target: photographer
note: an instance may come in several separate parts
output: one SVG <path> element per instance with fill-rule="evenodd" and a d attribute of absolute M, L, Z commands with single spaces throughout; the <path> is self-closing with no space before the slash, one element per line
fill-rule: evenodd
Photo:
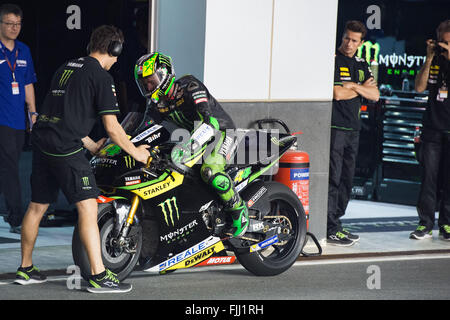
<path fill-rule="evenodd" d="M 450 85 L 450 20 L 446 20 L 440 24 L 437 30 L 437 41 L 427 40 L 427 55 L 426 60 L 416 78 L 415 85 L 415 90 L 422 93 L 427 87 L 429 91 L 428 104 L 423 120 L 423 132 L 421 136 L 423 156 L 420 160 L 423 167 L 423 174 L 417 209 L 419 217 L 419 225 L 415 231 L 410 234 L 410 239 L 422 239 L 431 238 L 434 225 L 439 176 L 443 176 L 443 195 L 441 205 L 439 209 L 439 222 L 440 234 L 444 240 L 450 240 L 450 100 L 448 94 L 448 89 Z M 439 172 L 440 167 L 443 172 Z"/>

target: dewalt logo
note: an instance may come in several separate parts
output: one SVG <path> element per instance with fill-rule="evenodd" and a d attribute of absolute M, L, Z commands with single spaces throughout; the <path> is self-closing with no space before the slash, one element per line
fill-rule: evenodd
<path fill-rule="evenodd" d="M 165 221 L 168 227 L 169 225 L 169 217 L 170 219 L 171 225 L 174 226 L 175 224 L 174 218 L 174 214 L 176 214 L 176 217 L 178 221 L 179 219 L 179 211 L 178 209 L 176 197 L 174 195 L 174 197 L 167 199 L 163 202 L 157 205 L 162 208 L 161 209 L 164 216 Z"/>
<path fill-rule="evenodd" d="M 59 82 L 59 86 L 62 87 L 66 85 L 68 80 L 73 73 L 73 70 L 64 70 L 64 71 L 61 77 Z"/>

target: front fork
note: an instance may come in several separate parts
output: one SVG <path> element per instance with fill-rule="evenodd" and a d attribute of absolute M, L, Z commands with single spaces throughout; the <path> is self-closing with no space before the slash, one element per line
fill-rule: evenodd
<path fill-rule="evenodd" d="M 119 245 L 123 245 L 126 244 L 127 240 L 126 239 L 128 235 L 129 230 L 134 220 L 134 217 L 137 211 L 138 205 L 139 207 L 140 200 L 139 196 L 135 195 L 132 200 L 132 204 L 125 222 L 121 233 L 120 231 L 120 236 L 118 240 Z"/>

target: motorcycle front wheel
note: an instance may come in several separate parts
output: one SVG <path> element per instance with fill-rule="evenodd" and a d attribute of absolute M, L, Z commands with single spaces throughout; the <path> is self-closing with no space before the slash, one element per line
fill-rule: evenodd
<path fill-rule="evenodd" d="M 142 247 L 143 240 L 142 233 L 142 229 L 140 225 L 133 225 L 130 231 L 129 236 L 131 243 L 127 248 L 115 244 L 113 234 L 115 219 L 115 210 L 112 204 L 99 205 L 98 214 L 98 225 L 100 236 L 101 253 L 104 266 L 116 274 L 119 280 L 123 280 L 128 277 L 136 265 L 139 258 Z M 73 233 L 72 244 L 72 253 L 75 265 L 80 268 L 81 275 L 87 282 L 91 274 L 90 264 L 87 253 L 81 240 L 79 232 L 78 225 L 76 225 Z"/>

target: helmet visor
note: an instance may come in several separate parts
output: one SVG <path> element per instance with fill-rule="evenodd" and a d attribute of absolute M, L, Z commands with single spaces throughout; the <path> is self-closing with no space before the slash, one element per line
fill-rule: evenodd
<path fill-rule="evenodd" d="M 144 96 L 147 98 L 153 98 L 154 94 L 155 93 L 156 93 L 161 86 L 164 81 L 167 74 L 167 72 L 165 69 L 162 69 L 158 70 L 154 73 L 146 77 L 140 78 L 140 76 L 137 80 L 137 83 L 142 94 Z"/>

